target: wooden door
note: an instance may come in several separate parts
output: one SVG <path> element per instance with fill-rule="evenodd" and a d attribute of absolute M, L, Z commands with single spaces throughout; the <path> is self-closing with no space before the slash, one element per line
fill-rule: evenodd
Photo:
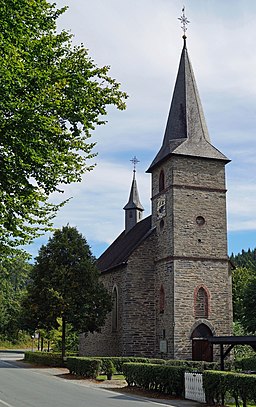
<path fill-rule="evenodd" d="M 192 340 L 192 359 L 196 361 L 205 361 L 212 362 L 213 358 L 212 344 L 210 344 L 207 340 L 207 339 L 196 338 Z"/>
<path fill-rule="evenodd" d="M 206 325 L 202 324 L 200 324 L 193 332 L 191 336 L 192 340 L 192 359 L 195 360 L 202 361 L 206 361 L 210 362 L 213 361 L 213 349 L 212 344 L 208 342 L 207 338 L 212 336 L 212 332 L 211 331 Z"/>

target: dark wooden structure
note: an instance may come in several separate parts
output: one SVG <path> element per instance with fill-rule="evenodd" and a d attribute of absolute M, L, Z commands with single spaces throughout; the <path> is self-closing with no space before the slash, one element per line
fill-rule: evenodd
<path fill-rule="evenodd" d="M 225 370 L 224 362 L 225 358 L 229 355 L 234 346 L 239 345 L 247 345 L 251 346 L 254 351 L 256 352 L 256 336 L 214 336 L 212 337 L 208 337 L 207 339 L 210 344 L 215 345 L 220 345 L 220 360 L 221 370 Z M 226 349 L 224 349 L 224 346 L 226 346 Z"/>

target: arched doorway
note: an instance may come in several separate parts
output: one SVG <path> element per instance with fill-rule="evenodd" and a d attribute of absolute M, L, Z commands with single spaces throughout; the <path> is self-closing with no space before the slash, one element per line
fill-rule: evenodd
<path fill-rule="evenodd" d="M 212 344 L 208 342 L 207 338 L 213 336 L 212 333 L 211 329 L 206 325 L 202 323 L 196 327 L 193 332 L 191 336 L 192 342 L 192 359 L 194 360 L 203 361 L 201 360 L 210 362 L 213 361 L 213 349 Z"/>

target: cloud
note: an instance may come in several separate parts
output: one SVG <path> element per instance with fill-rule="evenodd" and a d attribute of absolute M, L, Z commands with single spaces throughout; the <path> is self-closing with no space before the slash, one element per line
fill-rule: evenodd
<path fill-rule="evenodd" d="M 65 193 L 62 198 L 74 197 L 58 214 L 55 223 L 58 228 L 68 223 L 72 226 L 76 226 L 79 230 L 83 232 L 88 240 L 98 241 L 102 243 L 111 243 L 123 229 L 124 225 L 124 212 L 123 207 L 128 201 L 132 178 L 132 172 L 128 165 L 126 166 L 100 160 L 94 171 L 85 175 L 81 184 L 76 184 L 70 185 L 65 188 Z M 145 208 L 145 213 L 149 215 L 150 209 L 150 175 L 141 173 L 136 176 L 140 194 L 140 198 Z"/>
<path fill-rule="evenodd" d="M 124 3 L 117 0 L 77 0 L 70 3 L 69 10 L 60 18 L 59 27 L 69 29 L 75 34 L 74 43 L 83 42 L 98 65 L 111 65 L 111 75 L 121 82 L 123 90 L 129 94 L 126 111 L 120 112 L 110 107 L 106 125 L 96 129 L 91 139 L 97 141 L 95 150 L 99 153 L 95 160 L 98 164 L 93 171 L 85 175 L 81 184 L 65 186 L 65 197 L 74 197 L 59 213 L 55 223 L 59 226 L 69 223 L 76 226 L 93 245 L 93 249 L 111 243 L 122 230 L 124 223 L 123 206 L 127 203 L 132 177 L 132 167 L 129 161 L 136 154 L 140 160 L 137 177 L 141 201 L 145 208 L 145 216 L 150 213 L 150 176 L 144 173 L 158 151 L 162 141 L 182 47 L 180 24 L 178 20 L 183 4 L 181 0 L 130 0 Z M 256 186 L 255 177 L 256 133 L 255 113 L 256 97 L 255 76 L 256 56 L 254 52 L 255 26 L 253 18 L 256 12 L 256 0 L 238 0 L 231 5 L 222 1 L 188 0 L 186 8 L 189 24 L 187 44 L 203 105 L 212 143 L 233 161 L 227 166 L 228 204 L 228 226 L 230 231 L 236 231 L 256 229 L 255 212 Z M 57 0 L 57 6 L 64 6 L 68 0 Z"/>

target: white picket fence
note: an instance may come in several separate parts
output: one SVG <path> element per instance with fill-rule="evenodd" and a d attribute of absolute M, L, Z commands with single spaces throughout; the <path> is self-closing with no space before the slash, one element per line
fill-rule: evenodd
<path fill-rule="evenodd" d="M 185 375 L 185 399 L 187 399 L 205 403 L 205 393 L 203 389 L 202 377 L 202 373 L 190 373 L 186 372 Z"/>

